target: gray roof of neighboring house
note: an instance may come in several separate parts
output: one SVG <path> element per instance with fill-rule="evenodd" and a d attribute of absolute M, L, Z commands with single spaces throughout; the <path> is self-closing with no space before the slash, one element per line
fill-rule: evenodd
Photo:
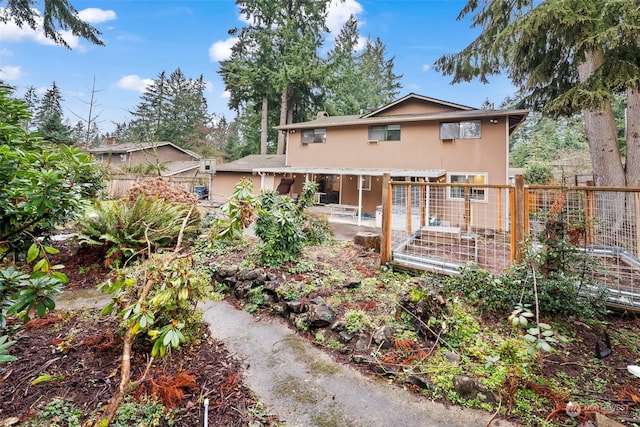
<path fill-rule="evenodd" d="M 156 148 L 169 145 L 178 150 L 188 154 L 196 159 L 201 159 L 202 157 L 198 154 L 190 150 L 182 148 L 168 141 L 162 141 L 158 142 L 138 142 L 115 144 L 98 147 L 89 149 L 89 152 L 93 154 L 120 153 L 128 153 Z"/>
<path fill-rule="evenodd" d="M 228 163 L 220 163 L 216 165 L 216 171 L 239 172 L 252 172 L 256 169 L 261 168 L 283 168 L 286 164 L 286 159 L 285 155 L 250 155 Z"/>
<path fill-rule="evenodd" d="M 185 172 L 191 170 L 199 168 L 201 162 L 197 161 L 172 161 L 170 162 L 165 162 L 164 165 L 167 168 L 161 172 L 163 176 L 169 176 L 174 175 Z"/>

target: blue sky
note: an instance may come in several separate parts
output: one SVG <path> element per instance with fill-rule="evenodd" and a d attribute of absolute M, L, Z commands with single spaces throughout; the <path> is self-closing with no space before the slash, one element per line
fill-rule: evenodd
<path fill-rule="evenodd" d="M 73 123 L 88 116 L 89 103 L 94 77 L 96 92 L 95 111 L 99 112 L 98 125 L 103 132 L 113 130 L 113 123 L 130 120 L 129 112 L 138 104 L 146 83 L 163 71 L 168 74 L 179 67 L 188 78 L 197 78 L 202 74 L 208 84 L 207 97 L 210 112 L 233 118 L 233 113 L 228 110 L 224 86 L 218 75 L 219 60 L 225 59 L 233 42 L 227 30 L 245 25 L 233 0 L 120 0 L 116 1 L 70 0 L 82 18 L 101 31 L 105 47 L 92 45 L 84 40 L 65 37 L 73 50 L 54 45 L 43 38 L 41 32 L 18 28 L 12 24 L 0 24 L 0 79 L 16 87 L 20 96 L 28 86 L 35 86 L 41 94 L 55 81 L 62 91 L 65 117 Z M 498 106 L 505 97 L 513 95 L 514 89 L 505 77 L 495 77 L 488 86 L 478 83 L 450 85 L 450 79 L 432 70 L 433 62 L 443 54 L 459 51 L 475 38 L 477 32 L 469 29 L 469 23 L 455 20 L 467 0 L 348 0 L 331 6 L 328 24 L 333 33 L 327 35 L 327 47 L 352 12 L 357 16 L 362 37 L 380 37 L 387 49 L 388 57 L 395 56 L 395 72 L 402 75 L 400 97 L 410 92 L 479 108 L 486 98 Z"/>

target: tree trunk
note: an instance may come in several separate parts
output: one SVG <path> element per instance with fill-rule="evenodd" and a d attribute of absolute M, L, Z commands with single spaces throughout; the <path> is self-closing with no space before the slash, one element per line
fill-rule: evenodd
<path fill-rule="evenodd" d="M 626 172 L 626 182 L 628 187 L 633 187 L 640 186 L 640 90 L 629 88 L 627 92 L 626 131 L 626 145 L 627 143 L 625 168 Z"/>
<path fill-rule="evenodd" d="M 260 155 L 267 155 L 268 127 L 268 98 L 265 94 L 262 101 L 261 122 L 260 147 Z"/>
<path fill-rule="evenodd" d="M 583 111 L 585 120 L 585 130 L 590 152 L 595 184 L 600 186 L 625 187 L 625 175 L 617 141 L 617 132 L 611 102 L 607 102 L 597 110 L 589 109 Z M 578 65 L 578 71 L 580 82 L 585 83 L 602 64 L 604 60 L 602 51 L 597 51 L 587 51 L 584 63 Z"/>
<path fill-rule="evenodd" d="M 284 125 L 287 121 L 288 101 L 288 87 L 285 87 L 282 92 L 281 97 L 280 120 L 280 126 Z M 285 140 L 285 132 L 279 132 L 278 135 L 277 151 L 276 154 L 280 155 L 284 154 Z"/>

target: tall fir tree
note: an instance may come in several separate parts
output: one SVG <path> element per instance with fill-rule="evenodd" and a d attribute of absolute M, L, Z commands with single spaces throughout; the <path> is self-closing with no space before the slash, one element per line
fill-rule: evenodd
<path fill-rule="evenodd" d="M 51 87 L 46 91 L 41 100 L 36 116 L 37 130 L 44 138 L 50 142 L 60 144 L 70 144 L 73 142 L 72 135 L 72 129 L 65 121 L 63 116 L 62 103 L 63 99 L 59 88 L 54 80 Z"/>
<path fill-rule="evenodd" d="M 188 79 L 178 67 L 167 79 L 165 71 L 161 72 L 141 97 L 141 101 L 131 113 L 134 118 L 130 123 L 126 132 L 128 140 L 143 142 L 151 142 L 168 141 L 185 148 L 197 149 L 198 144 L 205 144 L 206 140 L 197 139 L 199 134 L 206 139 L 206 133 L 202 135 L 203 128 L 211 128 L 211 120 L 208 114 L 206 98 L 204 97 L 205 83 L 202 75 L 197 79 Z"/>
<path fill-rule="evenodd" d="M 548 114 L 570 116 L 580 111 L 585 117 L 585 130 L 590 150 L 595 183 L 604 186 L 636 186 L 640 181 L 640 35 L 640 10 L 637 0 L 548 0 L 544 1 L 524 0 L 509 2 L 502 0 L 469 0 L 459 15 L 459 20 L 471 16 L 472 27 L 482 29 L 477 38 L 460 52 L 443 56 L 436 61 L 436 69 L 454 77 L 453 82 L 468 81 L 476 78 L 484 82 L 491 76 L 505 71 L 522 92 L 524 96 L 522 105 Z M 621 156 L 612 102 L 617 94 L 625 94 L 627 113 L 626 157 Z"/>
<path fill-rule="evenodd" d="M 245 114 L 246 108 L 259 106 L 261 113 L 260 153 L 267 153 L 268 129 L 274 125 L 307 118 L 309 110 L 318 105 L 313 90 L 324 77 L 323 62 L 318 55 L 318 50 L 322 43 L 322 35 L 325 30 L 326 9 L 330 0 L 280 0 L 269 2 L 261 0 L 238 0 L 236 3 L 249 24 L 243 28 L 230 30 L 232 34 L 238 34 L 238 41 L 233 48 L 231 58 L 221 62 L 220 73 L 231 95 L 229 106 L 240 114 Z M 275 123 L 270 121 L 269 108 L 272 104 L 280 106 L 279 120 Z M 277 153 L 284 152 L 284 140 L 282 135 L 278 135 Z"/>

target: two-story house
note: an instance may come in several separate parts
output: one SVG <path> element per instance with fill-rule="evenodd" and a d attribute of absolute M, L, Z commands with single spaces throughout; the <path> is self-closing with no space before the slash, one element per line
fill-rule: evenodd
<path fill-rule="evenodd" d="M 528 114 L 528 110 L 499 110 L 477 109 L 412 93 L 365 115 L 339 116 L 333 117 L 321 112 L 315 120 L 276 127 L 287 135 L 287 147 L 283 167 L 255 167 L 252 171 L 262 177 L 263 188 L 275 188 L 282 176 L 295 178 L 290 193 L 299 193 L 304 181 L 308 179 L 318 182 L 321 202 L 361 206 L 361 213 L 374 214 L 377 206 L 381 204 L 382 176 L 389 173 L 394 180 L 458 183 L 508 184 L 508 156 L 509 139 Z M 479 201 L 488 196 L 480 190 L 472 196 Z M 459 189 L 452 188 L 450 198 L 460 198 Z"/>

